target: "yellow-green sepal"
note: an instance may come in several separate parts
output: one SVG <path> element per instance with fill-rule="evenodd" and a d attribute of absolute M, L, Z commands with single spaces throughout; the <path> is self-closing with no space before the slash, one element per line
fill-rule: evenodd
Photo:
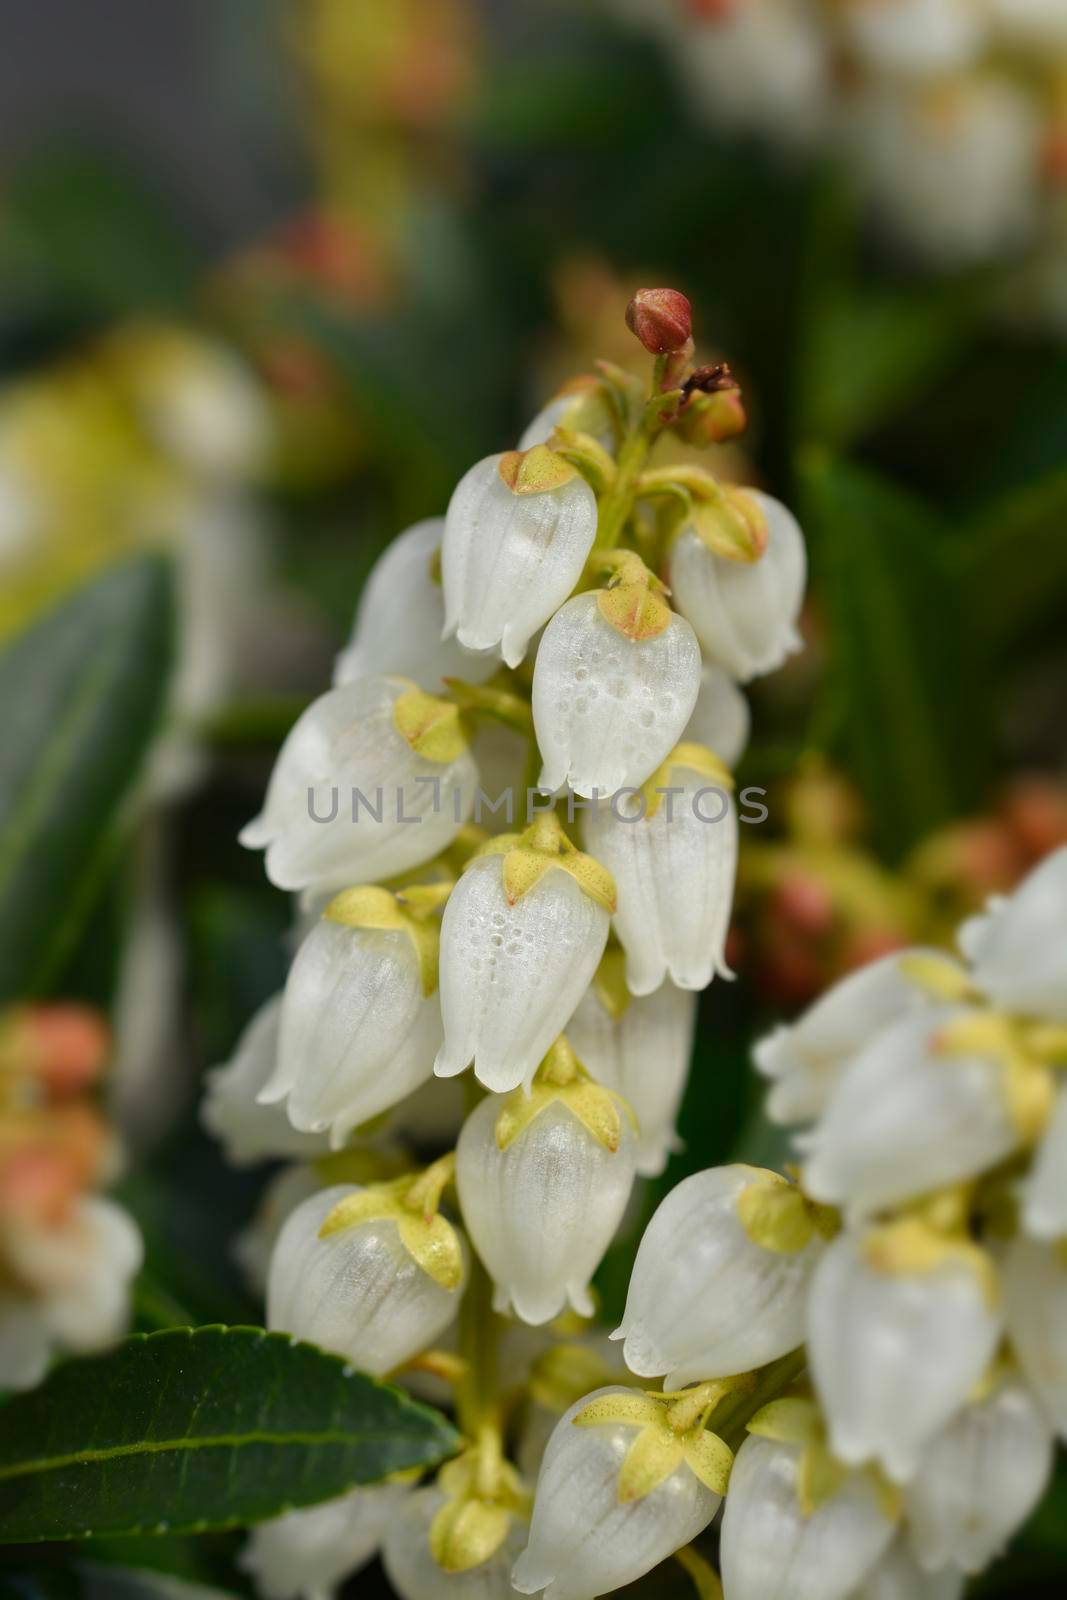
<path fill-rule="evenodd" d="M 454 700 L 430 694 L 413 686 L 399 695 L 393 705 L 393 725 L 416 753 L 433 764 L 448 765 L 457 760 L 468 748 L 469 743 L 459 707 Z"/>
<path fill-rule="evenodd" d="M 344 1198 L 331 1210 L 320 1227 L 319 1237 L 325 1239 L 369 1221 L 390 1221 L 395 1223 L 403 1246 L 418 1266 L 443 1288 L 454 1292 L 463 1281 L 463 1256 L 458 1232 L 438 1211 L 441 1194 L 454 1169 L 454 1156 L 448 1155 L 422 1172 L 368 1187 Z"/>
<path fill-rule="evenodd" d="M 413 885 L 395 892 L 378 885 L 360 885 L 342 891 L 329 902 L 323 914 L 325 919 L 353 928 L 405 933 L 414 946 L 424 995 L 431 995 L 438 986 L 440 937 L 439 923 L 430 916 L 447 898 L 452 884 Z"/>
<path fill-rule="evenodd" d="M 539 444 L 526 451 L 509 451 L 502 456 L 498 466 L 499 476 L 511 492 L 517 496 L 536 495 L 558 489 L 575 478 L 577 470 L 568 460 L 545 444 Z"/>
<path fill-rule="evenodd" d="M 738 1196 L 736 1208 L 738 1218 L 752 1242 L 773 1253 L 794 1254 L 806 1249 L 815 1237 L 830 1238 L 839 1226 L 837 1213 L 808 1199 L 797 1186 L 775 1172 L 764 1169 L 752 1169 L 755 1175 Z"/>
<path fill-rule="evenodd" d="M 497 855 L 502 857 L 502 883 L 508 903 L 513 905 L 538 884 L 548 871 L 555 868 L 568 873 L 583 892 L 613 915 L 616 908 L 616 891 L 613 877 L 599 862 L 579 850 L 567 837 L 555 813 L 551 812 L 538 817 L 523 833 L 505 834 L 492 839 L 476 852 L 471 861 Z"/>
<path fill-rule="evenodd" d="M 622 1097 L 596 1083 L 577 1059 L 562 1035 L 555 1043 L 538 1069 L 529 1092 L 519 1087 L 507 1096 L 496 1120 L 496 1144 L 503 1151 L 516 1141 L 548 1107 L 560 1103 L 580 1122 L 597 1142 L 612 1153 L 617 1151 L 621 1141 L 623 1117 L 636 1127 L 633 1111 Z"/>

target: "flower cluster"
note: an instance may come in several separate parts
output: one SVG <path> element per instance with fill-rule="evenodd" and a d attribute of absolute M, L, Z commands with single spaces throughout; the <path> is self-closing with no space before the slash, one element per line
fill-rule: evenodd
<path fill-rule="evenodd" d="M 1067 1061 L 1067 847 L 1050 856 L 1015 892 L 960 928 L 963 961 L 922 949 L 890 955 L 844 980 L 794 1025 L 780 1028 L 757 1047 L 756 1064 L 773 1082 L 771 1118 L 804 1128 L 795 1136 L 802 1163 L 795 1178 L 736 1164 L 688 1177 L 660 1204 L 639 1246 L 619 1338 L 631 1373 L 664 1382 L 662 1396 L 606 1387 L 575 1404 L 551 1435 L 537 1488 L 530 1543 L 515 1572 L 520 1591 L 579 1596 L 603 1593 L 641 1571 L 653 1540 L 660 1556 L 708 1524 L 727 1485 L 719 1545 L 725 1599 L 954 1596 L 998 1554 L 1035 1505 L 1050 1476 L 1055 1435 L 1067 1432 L 1067 1264 L 1067 1090 L 1055 1078 Z M 575 1557 L 575 1485 L 586 1471 L 602 1495 Z M 622 1508 L 636 1498 L 646 1506 L 645 1521 L 622 1522 Z"/>
<path fill-rule="evenodd" d="M 265 1271 L 269 1326 L 314 1340 L 375 1375 L 408 1370 L 452 1383 L 468 1449 L 427 1488 L 392 1485 L 257 1529 L 246 1558 L 270 1596 L 321 1592 L 384 1540 L 384 1562 L 403 1599 L 509 1593 L 511 1566 L 523 1586 L 543 1556 L 520 1468 L 534 1471 L 552 1417 L 620 1364 L 583 1321 L 595 1311 L 589 1283 L 623 1216 L 637 1175 L 663 1171 L 685 1080 L 697 992 L 726 970 L 723 952 L 739 841 L 731 771 L 745 740 L 748 710 L 737 683 L 773 669 L 794 649 L 806 564 L 798 525 L 778 501 L 653 454 L 661 439 L 713 445 L 745 425 L 740 393 L 727 367 L 694 365 L 688 301 L 674 290 L 643 290 L 630 302 L 628 326 L 655 361 L 650 388 L 610 364 L 571 385 L 529 425 L 517 448 L 478 462 L 457 485 L 445 517 L 407 529 L 373 569 L 331 689 L 312 704 L 290 732 L 245 843 L 264 850 L 270 880 L 302 896 L 303 932 L 284 991 L 255 1018 L 232 1063 L 211 1078 L 204 1117 L 240 1162 L 280 1154 L 309 1158 L 277 1181 L 253 1254 Z M 690 1420 L 683 1440 L 693 1484 L 618 1503 L 594 1465 L 586 1494 L 562 1496 L 573 1554 L 604 1511 L 621 1536 L 618 1576 L 653 1565 L 706 1521 L 719 1500 L 728 1454 Z M 467 1112 L 454 1148 L 417 1170 L 396 1146 L 368 1142 L 368 1123 L 388 1112 L 401 1121 L 430 1085 L 466 1074 Z M 584 1572 L 553 1595 L 603 1592 L 596 1542 Z M 622 1437 L 614 1424 L 576 1435 L 611 1455 Z M 454 1191 L 460 1218 L 442 1208 Z"/>
<path fill-rule="evenodd" d="M 853 171 L 886 225 L 914 253 L 939 265 L 970 264 L 1032 246 L 1035 254 L 1027 276 L 1034 300 L 1062 327 L 1067 320 L 1063 282 L 1067 235 L 1067 12 L 1058 0 L 712 0 L 612 0 L 617 10 L 660 33 L 701 114 L 716 124 L 769 134 L 790 150 L 819 143 L 835 150 Z"/>
<path fill-rule="evenodd" d="M 116 1148 L 110 1131 L 87 1097 L 111 1047 L 105 1027 L 97 1014 L 73 1003 L 10 1007 L 0 1015 L 0 1389 L 22 1389 L 39 1381 L 57 1350 L 88 1351 L 103 1347 L 123 1332 L 129 1315 L 129 1284 L 140 1265 L 142 1249 L 139 1231 L 123 1209 L 93 1191 L 115 1174 Z"/>

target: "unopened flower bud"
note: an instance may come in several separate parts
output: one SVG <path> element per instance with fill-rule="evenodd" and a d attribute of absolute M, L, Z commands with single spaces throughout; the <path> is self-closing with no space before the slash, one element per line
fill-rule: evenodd
<path fill-rule="evenodd" d="M 769 1171 L 738 1164 L 705 1170 L 682 1181 L 661 1203 L 644 1233 L 634 1264 L 622 1324 L 611 1337 L 625 1339 L 624 1354 L 629 1369 L 641 1377 L 665 1376 L 664 1386 L 671 1391 L 695 1380 L 732 1376 L 777 1359 L 803 1343 L 806 1296 L 811 1275 L 824 1247 L 815 1215 L 792 1185 Z"/>
<path fill-rule="evenodd" d="M 538 1326 L 557 1316 L 568 1302 L 581 1316 L 594 1314 L 588 1285 L 621 1220 L 633 1185 L 635 1136 L 627 1111 L 611 1092 L 590 1082 L 584 1074 L 562 1087 L 542 1070 L 528 1099 L 521 1088 L 502 1104 L 496 1095 L 484 1100 L 466 1120 L 457 1148 L 456 1182 L 465 1223 L 472 1243 L 495 1280 L 494 1308 L 513 1312 L 525 1322 Z"/>
<path fill-rule="evenodd" d="M 10 1038 L 11 1048 L 20 1050 L 27 1069 L 39 1077 L 50 1094 L 59 1096 L 76 1093 L 93 1082 L 103 1068 L 111 1047 L 110 1033 L 103 1017 L 91 1007 L 70 1002 L 18 1007 L 10 1016 L 11 1026 L 18 1032 Z M 5 1053 L 9 1042 L 6 1033 L 0 1037 L 0 1050 Z"/>
<path fill-rule="evenodd" d="M 267 1299 L 267 1326 L 304 1338 L 346 1358 L 371 1375 L 380 1376 L 402 1364 L 435 1341 L 457 1314 L 463 1277 L 447 1288 L 419 1264 L 405 1243 L 395 1215 L 380 1215 L 322 1236 L 320 1230 L 341 1202 L 373 1192 L 348 1185 L 335 1185 L 305 1200 L 288 1218 L 275 1245 L 270 1268 Z"/>
<path fill-rule="evenodd" d="M 253 1577 L 258 1593 L 266 1600 L 321 1600 L 334 1594 L 348 1577 L 358 1572 L 373 1558 L 386 1532 L 411 1492 L 397 1483 L 356 1490 L 311 1508 L 292 1511 L 253 1527 L 237 1563 Z"/>
<path fill-rule="evenodd" d="M 421 928 L 406 919 L 390 891 L 371 886 L 338 895 L 301 945 L 288 975 L 281 1015 L 276 1070 L 257 1098 L 265 1106 L 284 1100 L 293 1127 L 312 1133 L 329 1131 L 332 1148 L 340 1148 L 352 1130 L 397 1103 L 432 1075 L 434 1056 L 441 1038 L 440 1006 L 435 992 L 426 992 L 436 981 L 436 927 Z M 421 935 L 433 946 L 428 952 L 415 942 Z"/>
<path fill-rule="evenodd" d="M 409 1494 L 404 1505 L 391 1517 L 383 1544 L 383 1561 L 390 1584 L 400 1600 L 513 1600 L 509 1570 L 527 1538 L 527 1524 L 519 1517 L 511 1518 L 504 1540 L 487 1560 L 465 1570 L 445 1571 L 435 1558 L 430 1545 L 431 1528 L 448 1499 L 439 1488 L 427 1486 Z"/>
<path fill-rule="evenodd" d="M 1048 1483 L 1053 1461 L 1053 1434 L 1026 1386 L 1015 1378 L 1006 1378 L 988 1397 L 970 1402 L 926 1448 L 918 1471 L 908 1488 L 905 1504 L 911 1546 L 923 1567 L 933 1573 L 950 1565 L 967 1573 L 979 1573 L 996 1558 L 1033 1509 Z"/>
<path fill-rule="evenodd" d="M 493 851 L 470 862 L 450 896 L 442 921 L 440 979 L 445 1038 L 434 1068 L 439 1076 L 454 1076 L 473 1062 L 477 1078 L 498 1093 L 529 1083 L 548 1049 L 566 1025 L 595 972 L 606 943 L 614 890 L 609 874 L 567 842 L 554 818 L 546 816 L 523 836 L 505 835 L 494 842 Z M 546 848 L 522 841 L 546 839 Z"/>
<path fill-rule="evenodd" d="M 766 519 L 767 545 L 756 561 L 731 560 L 711 552 L 695 528 L 686 528 L 673 543 L 668 555 L 668 581 L 678 610 L 691 622 L 706 656 L 742 683 L 774 670 L 801 645 L 796 627 L 806 579 L 806 559 L 803 537 L 793 516 L 779 501 L 752 488 L 743 492 L 756 503 Z"/>
<path fill-rule="evenodd" d="M 471 652 L 454 640 L 443 641 L 444 605 L 442 585 L 431 570 L 444 538 L 445 519 L 433 518 L 417 523 L 393 540 L 375 563 L 363 588 L 349 643 L 335 661 L 334 684 L 336 688 L 374 674 L 394 674 L 410 678 L 422 688 L 439 693 L 443 680 L 450 677 L 481 683 L 500 666 L 497 651 Z"/>
<path fill-rule="evenodd" d="M 241 1035 L 230 1063 L 208 1072 L 201 1110 L 202 1124 L 223 1146 L 228 1163 L 239 1167 L 281 1157 L 313 1156 L 325 1152 L 328 1142 L 325 1135 L 302 1132 L 293 1126 L 281 1104 L 262 1104 L 257 1098 L 276 1070 L 282 998 L 279 993 L 257 1010 Z"/>
<path fill-rule="evenodd" d="M 461 645 L 475 651 L 499 649 L 509 667 L 519 666 L 531 638 L 568 597 L 581 575 L 595 535 L 598 509 L 592 489 L 569 465 L 542 445 L 532 450 L 488 457 L 471 468 L 457 486 L 448 508 L 441 554 L 446 637 L 455 634 Z"/>
<path fill-rule="evenodd" d="M 1063 846 L 1035 868 L 1010 897 L 993 899 L 984 914 L 968 920 L 959 931 L 959 945 L 973 967 L 974 985 L 1000 1007 L 1067 1022 L 1067 846 Z"/>
<path fill-rule="evenodd" d="M 830 1245 L 816 1269 L 807 1302 L 809 1367 L 828 1420 L 831 1450 L 845 1465 L 880 1462 L 893 1482 L 906 1483 L 916 1474 L 928 1444 L 959 1408 L 985 1371 L 1001 1337 L 1002 1317 L 988 1259 L 977 1247 L 943 1238 L 917 1222 L 904 1221 L 857 1236 L 845 1233 Z"/>
<path fill-rule="evenodd" d="M 748 424 L 740 388 L 725 363 L 711 367 L 698 368 L 683 384 L 683 392 L 687 398 L 679 419 L 679 431 L 686 441 L 698 447 L 726 441 L 742 433 Z"/>
<path fill-rule="evenodd" d="M 681 350 L 692 336 L 692 316 L 690 302 L 681 292 L 668 288 L 638 289 L 630 301 L 625 313 L 627 326 L 647 351 L 654 355 L 662 355 Z"/>
<path fill-rule="evenodd" d="M 620 1094 L 633 1109 L 638 1128 L 636 1171 L 642 1176 L 658 1176 L 665 1169 L 670 1153 L 680 1147 L 674 1126 L 688 1074 L 696 1016 L 696 996 L 666 983 L 648 997 L 631 996 L 621 973 L 622 952 L 618 951 L 616 995 L 607 1002 L 601 993 L 599 976 L 589 988 L 567 1026 L 567 1034 L 579 1058 L 598 1082 Z M 601 970 L 614 953 L 609 951 Z"/>
<path fill-rule="evenodd" d="M 723 1585 L 728 1600 L 766 1600 L 769 1595 L 788 1595 L 799 1600 L 850 1600 L 894 1538 L 894 1523 L 871 1475 L 864 1473 L 842 1473 L 834 1490 L 816 1503 L 804 1502 L 804 1446 L 800 1443 L 751 1433 L 736 1455 L 722 1521 L 720 1550 Z"/>
<path fill-rule="evenodd" d="M 679 745 L 640 795 L 600 803 L 584 820 L 588 847 L 615 877 L 618 901 L 614 927 L 627 956 L 627 983 L 637 997 L 653 992 L 668 978 L 681 989 L 701 990 L 717 975 L 732 976 L 725 960 L 725 943 L 731 909 L 737 858 L 737 822 L 728 771 L 702 747 Z"/>
<path fill-rule="evenodd" d="M 241 832 L 240 840 L 247 848 L 265 848 L 267 875 L 278 888 L 329 891 L 354 883 L 380 881 L 406 872 L 433 858 L 454 840 L 472 805 L 477 775 L 453 706 L 423 694 L 402 678 L 372 677 L 323 694 L 307 708 L 285 740 L 274 767 L 262 813 Z"/>
<path fill-rule="evenodd" d="M 643 1417 L 654 1412 L 657 1404 L 622 1388 L 607 1387 L 581 1399 L 562 1416 L 548 1442 L 538 1480 L 528 1545 L 514 1567 L 511 1581 L 520 1594 L 545 1594 L 546 1600 L 589 1600 L 636 1580 L 698 1534 L 711 1521 L 722 1499 L 693 1470 L 680 1442 L 672 1465 L 668 1441 L 657 1439 L 667 1469 L 647 1492 L 625 1496 L 621 1488 L 624 1466 L 648 1426 Z M 633 1420 L 594 1421 L 597 1401 Z"/>
<path fill-rule="evenodd" d="M 539 786 L 552 794 L 568 783 L 578 795 L 609 794 L 644 783 L 678 741 L 694 709 L 700 684 L 700 651 L 691 626 L 657 598 L 654 618 L 639 610 L 648 595 L 647 589 L 633 595 L 634 609 L 617 614 L 613 607 L 630 585 L 578 595 L 559 610 L 545 630 L 537 652 L 532 699 L 535 727 L 544 762 Z"/>

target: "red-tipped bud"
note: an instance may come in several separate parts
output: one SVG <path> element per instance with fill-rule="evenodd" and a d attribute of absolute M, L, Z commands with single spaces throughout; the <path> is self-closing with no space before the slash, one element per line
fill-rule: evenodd
<path fill-rule="evenodd" d="M 687 298 L 678 291 L 668 288 L 638 289 L 626 309 L 626 324 L 648 352 L 655 355 L 669 354 L 682 350 L 691 337 L 692 329 L 691 307 Z"/>

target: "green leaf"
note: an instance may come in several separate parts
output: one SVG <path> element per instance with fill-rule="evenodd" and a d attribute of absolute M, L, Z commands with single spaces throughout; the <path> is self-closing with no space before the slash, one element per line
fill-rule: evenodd
<path fill-rule="evenodd" d="M 40 1388 L 7 1404 L 0 1448 L 0 1544 L 149 1532 L 198 1532 L 247 1524 L 338 1496 L 351 1488 L 402 1470 L 435 1464 L 458 1449 L 459 1437 L 444 1417 L 309 1344 L 254 1328 L 211 1327 L 134 1336 L 105 1357 L 74 1360 L 59 1367 Z"/>
<path fill-rule="evenodd" d="M 71 947 L 114 858 L 119 810 L 131 791 L 162 710 L 172 654 L 172 604 L 169 566 L 153 555 L 111 568 L 18 637 L 0 657 L 0 699 L 6 711 L 0 762 L 0 1001 L 39 991 Z"/>
<path fill-rule="evenodd" d="M 980 803 L 989 760 L 990 720 L 983 684 L 984 666 L 971 647 L 966 585 L 953 564 L 949 530 L 927 505 L 870 472 L 818 456 L 804 463 L 803 501 L 816 574 L 815 592 L 823 608 L 831 656 L 829 694 L 842 720 L 843 753 L 861 786 L 875 837 L 888 856 L 899 857 L 928 831 Z"/>
<path fill-rule="evenodd" d="M 190 1581 L 161 1572 L 86 1561 L 63 1567 L 45 1568 L 32 1571 L 0 1573 L 0 1600 L 232 1600 L 232 1592 Z"/>
<path fill-rule="evenodd" d="M 1067 602 L 1067 470 L 1059 470 L 993 501 L 963 530 L 962 541 L 970 575 L 968 602 L 975 624 L 993 651 L 1004 656 L 1062 618 Z"/>

